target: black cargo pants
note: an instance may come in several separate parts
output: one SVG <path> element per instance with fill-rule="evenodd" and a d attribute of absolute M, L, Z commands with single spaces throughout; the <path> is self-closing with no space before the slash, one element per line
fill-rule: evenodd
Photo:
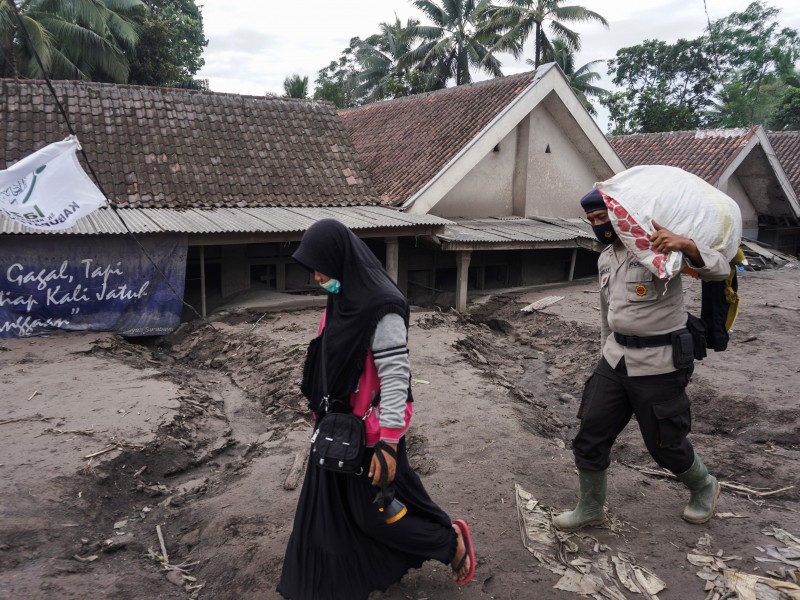
<path fill-rule="evenodd" d="M 578 414 L 581 423 L 573 445 L 576 466 L 580 469 L 598 471 L 607 469 L 610 463 L 610 451 L 617 437 L 635 414 L 645 444 L 653 459 L 661 466 L 676 474 L 687 471 L 693 465 L 694 455 L 693 447 L 686 437 L 691 429 L 690 403 L 685 391 L 693 371 L 693 366 L 664 374 L 632 377 L 628 377 L 623 358 L 616 369 L 602 357 L 593 374 L 585 385 Z"/>

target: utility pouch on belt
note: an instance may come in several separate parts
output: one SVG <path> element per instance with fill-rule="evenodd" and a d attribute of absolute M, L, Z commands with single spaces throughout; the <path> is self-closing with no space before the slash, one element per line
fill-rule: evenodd
<path fill-rule="evenodd" d="M 671 336 L 673 360 L 675 369 L 682 369 L 690 367 L 693 363 L 694 357 L 694 343 L 692 335 L 686 328 L 672 333 Z"/>
<path fill-rule="evenodd" d="M 690 313 L 687 313 L 687 322 L 686 327 L 693 337 L 694 345 L 694 358 L 697 360 L 701 360 L 707 356 L 707 349 L 706 328 L 704 322 Z"/>

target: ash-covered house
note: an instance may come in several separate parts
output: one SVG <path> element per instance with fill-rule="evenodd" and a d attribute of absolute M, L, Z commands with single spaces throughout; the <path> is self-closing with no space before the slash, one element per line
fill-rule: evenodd
<path fill-rule="evenodd" d="M 782 132 L 768 132 L 768 138 L 797 198 L 800 199 L 800 131 L 786 131 Z M 762 227 L 765 238 L 773 240 L 775 247 L 781 246 L 787 249 L 795 248 L 794 254 L 800 257 L 800 222 L 798 218 L 782 217 L 767 217 Z"/>
<path fill-rule="evenodd" d="M 580 210 L 579 200 L 596 182 L 607 179 L 625 168 L 602 132 L 578 100 L 558 66 L 549 63 L 535 71 L 341 111 L 340 116 L 383 203 L 400 208 L 407 215 L 435 215 L 454 221 L 428 240 L 402 242 L 399 282 L 413 298 L 442 291 L 456 291 L 456 308 L 466 308 L 467 288 L 500 288 L 566 280 L 595 272 L 594 237 Z"/>
<path fill-rule="evenodd" d="M 445 220 L 429 215 L 404 214 L 380 205 L 379 198 L 331 104 L 162 88 L 61 81 L 53 83 L 104 191 L 116 209 L 100 208 L 67 231 L 39 233 L 0 214 L 0 336 L 29 335 L 55 328 L 108 330 L 130 335 L 162 334 L 178 325 L 183 294 L 204 313 L 233 294 L 256 287 L 284 291 L 316 288 L 308 273 L 289 258 L 304 230 L 319 218 L 333 217 L 350 226 L 384 260 L 390 273 L 397 278 L 399 242 L 441 232 Z M 0 80 L 0 170 L 50 143 L 64 139 L 70 133 L 44 81 Z M 145 248 L 165 277 L 159 275 L 138 244 Z"/>
<path fill-rule="evenodd" d="M 611 145 L 628 167 L 646 164 L 655 164 L 679 167 L 698 176 L 727 194 L 736 201 L 742 212 L 744 237 L 763 242 L 784 253 L 795 255 L 800 251 L 800 204 L 796 193 L 772 143 L 777 140 L 779 144 L 785 140 L 785 153 L 788 160 L 793 137 L 780 138 L 768 133 L 760 125 L 748 129 L 728 129 L 627 135 L 610 137 Z"/>

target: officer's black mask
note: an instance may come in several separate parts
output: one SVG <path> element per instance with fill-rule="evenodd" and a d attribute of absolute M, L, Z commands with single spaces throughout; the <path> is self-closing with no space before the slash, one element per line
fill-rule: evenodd
<path fill-rule="evenodd" d="M 592 228 L 598 240 L 603 244 L 607 245 L 612 243 L 617 240 L 617 234 L 612 225 L 611 221 L 607 221 L 606 223 L 594 226 Z"/>

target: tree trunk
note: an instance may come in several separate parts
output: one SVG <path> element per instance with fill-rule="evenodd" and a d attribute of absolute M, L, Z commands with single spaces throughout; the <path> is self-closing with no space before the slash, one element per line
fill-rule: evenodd
<path fill-rule="evenodd" d="M 540 65 L 541 55 L 541 24 L 537 22 L 536 26 L 535 47 L 535 58 L 534 65 L 536 69 Z"/>

